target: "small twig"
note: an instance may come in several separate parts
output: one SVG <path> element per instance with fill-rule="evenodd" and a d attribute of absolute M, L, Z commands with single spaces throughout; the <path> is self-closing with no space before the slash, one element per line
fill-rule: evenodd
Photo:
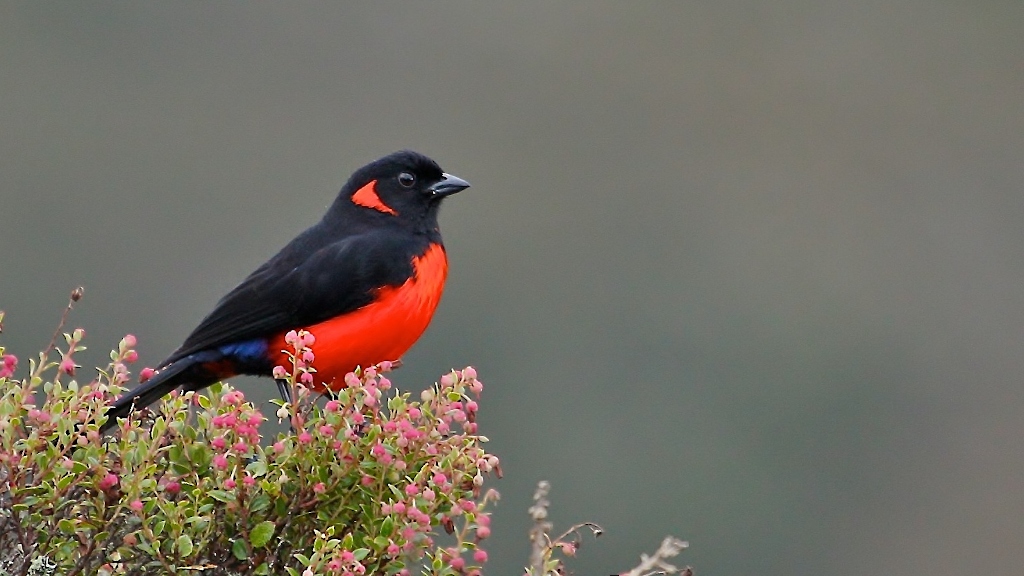
<path fill-rule="evenodd" d="M 546 552 L 550 544 L 548 534 L 553 527 L 551 523 L 547 521 L 549 503 L 547 496 L 550 490 L 550 483 L 546 481 L 540 481 L 533 497 L 534 505 L 528 510 L 533 522 L 529 535 L 531 542 L 530 564 L 533 576 L 545 576 L 545 562 Z"/>
<path fill-rule="evenodd" d="M 603 529 L 595 523 L 591 522 L 582 522 L 571 527 L 555 539 L 556 543 L 564 541 L 570 534 L 576 534 L 575 545 L 578 548 L 582 541 L 582 538 L 579 531 L 584 528 L 589 528 L 592 534 L 596 537 L 600 537 L 603 533 Z"/>
<path fill-rule="evenodd" d="M 68 303 L 61 316 L 57 327 L 47 347 L 44 352 L 48 353 L 54 349 L 57 339 L 61 334 L 68 317 L 76 302 L 80 301 L 84 294 L 84 288 L 80 286 L 73 290 L 70 295 Z"/>
<path fill-rule="evenodd" d="M 664 574 L 681 574 L 685 576 L 691 576 L 693 572 L 688 566 L 681 570 L 665 560 L 674 557 L 689 547 L 689 543 L 671 536 L 667 536 L 652 557 L 642 553 L 640 564 L 628 572 L 624 572 L 619 576 L 650 576 Z"/>

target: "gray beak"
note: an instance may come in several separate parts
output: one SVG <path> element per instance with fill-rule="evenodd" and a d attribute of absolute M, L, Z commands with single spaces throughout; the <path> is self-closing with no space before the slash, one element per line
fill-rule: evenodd
<path fill-rule="evenodd" d="M 434 198 L 442 198 L 456 193 L 471 187 L 468 182 L 456 176 L 450 174 L 444 173 L 442 179 L 429 188 Z"/>

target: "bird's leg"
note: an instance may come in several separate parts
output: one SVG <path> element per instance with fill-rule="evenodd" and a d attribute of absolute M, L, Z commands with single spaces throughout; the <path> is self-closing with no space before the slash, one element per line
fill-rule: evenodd
<path fill-rule="evenodd" d="M 292 402 L 289 384 L 287 381 L 288 380 L 280 379 L 275 380 L 281 397 L 285 402 L 290 404 Z"/>
<path fill-rule="evenodd" d="M 292 401 L 290 387 L 288 381 L 284 379 L 275 379 L 280 395 L 283 401 L 290 405 Z M 289 429 L 293 435 L 296 431 L 290 417 L 289 419 Z M 294 406 L 290 409 L 294 410 Z"/>

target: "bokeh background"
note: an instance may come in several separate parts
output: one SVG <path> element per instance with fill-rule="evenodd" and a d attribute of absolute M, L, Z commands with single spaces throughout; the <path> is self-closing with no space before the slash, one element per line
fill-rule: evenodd
<path fill-rule="evenodd" d="M 421 389 L 448 368 L 475 364 L 486 384 L 480 425 L 506 470 L 491 543 L 490 574 L 517 574 L 527 557 L 527 508 L 536 480 L 553 481 L 553 516 L 560 527 L 582 519 L 601 523 L 608 533 L 569 564 L 578 575 L 607 575 L 627 568 L 669 532 L 692 542 L 682 559 L 702 575 L 1019 574 L 1024 570 L 1024 192 L 1024 4 L 1017 1 L 935 2 L 916 1 L 649 3 L 83 3 L 18 2 L 0 4 L 0 306 L 8 311 L 3 343 L 23 356 L 45 345 L 70 290 L 81 283 L 87 292 L 71 323 L 87 327 L 94 364 L 126 332 L 138 334 L 144 364 L 161 361 L 229 288 L 320 215 L 352 169 L 403 147 L 423 151 L 474 186 L 445 205 L 441 220 L 452 265 L 447 292 L 432 326 L 394 378 L 403 388 Z M 246 391 L 271 390 L 267 381 L 246 381 Z"/>

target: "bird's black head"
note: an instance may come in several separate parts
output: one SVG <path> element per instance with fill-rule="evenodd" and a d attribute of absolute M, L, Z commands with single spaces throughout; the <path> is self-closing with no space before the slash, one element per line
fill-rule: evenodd
<path fill-rule="evenodd" d="M 444 173 L 436 162 L 421 154 L 411 151 L 400 151 L 381 158 L 357 170 L 343 188 L 330 212 L 352 214 L 362 219 L 370 219 L 380 222 L 392 221 L 412 225 L 426 225 L 436 228 L 436 215 L 442 199 L 469 187 L 469 183 L 457 177 Z"/>

